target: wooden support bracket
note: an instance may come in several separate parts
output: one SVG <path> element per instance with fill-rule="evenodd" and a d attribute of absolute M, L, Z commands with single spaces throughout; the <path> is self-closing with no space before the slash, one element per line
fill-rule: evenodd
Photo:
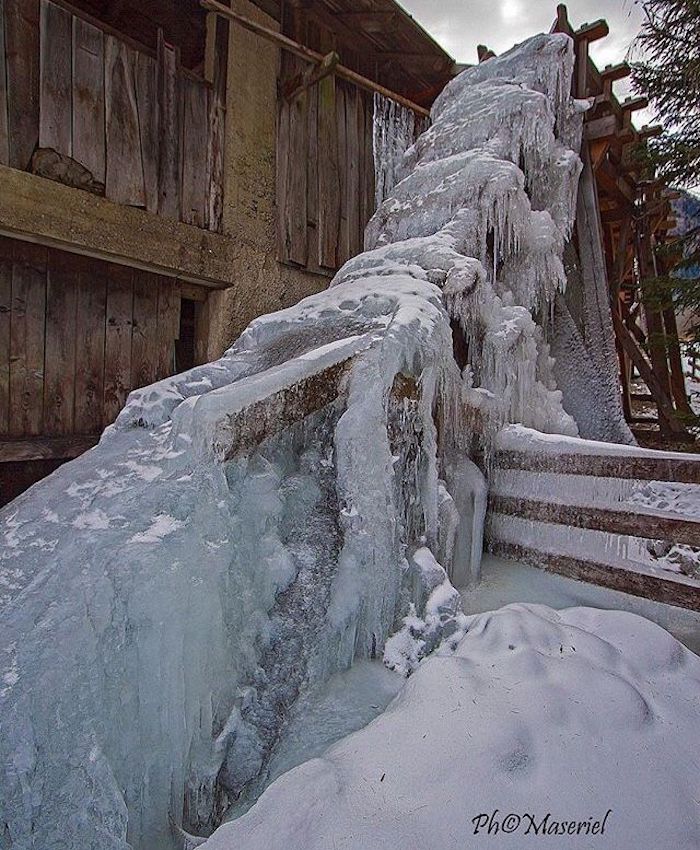
<path fill-rule="evenodd" d="M 617 81 L 625 78 L 631 74 L 631 66 L 626 62 L 622 62 L 618 64 L 606 66 L 600 73 L 603 83 Z"/>
<path fill-rule="evenodd" d="M 316 65 L 311 65 L 302 72 L 296 75 L 282 85 L 282 97 L 289 102 L 293 102 L 305 91 L 315 85 L 323 79 L 333 73 L 340 61 L 340 57 L 334 50 L 323 57 L 322 61 Z"/>
<path fill-rule="evenodd" d="M 609 34 L 609 28 L 607 23 L 604 19 L 600 19 L 591 23 L 586 23 L 573 33 L 575 40 L 584 39 L 589 43 L 599 40 L 605 37 Z"/>
<path fill-rule="evenodd" d="M 638 132 L 638 137 L 640 141 L 653 137 L 657 137 L 663 133 L 664 129 L 662 125 L 644 125 Z"/>
<path fill-rule="evenodd" d="M 647 97 L 641 97 L 631 98 L 631 97 L 624 100 L 620 105 L 623 111 L 628 112 L 636 111 L 642 109 L 646 109 L 649 105 L 649 101 Z"/>

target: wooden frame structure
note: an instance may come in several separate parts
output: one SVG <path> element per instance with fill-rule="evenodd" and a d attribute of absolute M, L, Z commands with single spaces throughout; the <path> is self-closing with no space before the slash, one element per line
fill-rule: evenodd
<path fill-rule="evenodd" d="M 661 248 L 676 224 L 672 203 L 677 196 L 659 181 L 645 178 L 643 150 L 648 139 L 661 134 L 662 126 L 644 126 L 638 131 L 631 122 L 634 113 L 649 106 L 645 97 L 628 98 L 621 102 L 613 92 L 613 83 L 630 75 L 631 69 L 625 62 L 598 70 L 589 55 L 589 44 L 608 35 L 608 25 L 603 19 L 574 30 L 569 22 L 566 7 L 560 4 L 552 31 L 568 33 L 575 41 L 576 57 L 573 92 L 576 97 L 589 99 L 592 105 L 586 116 L 584 127 L 584 162 L 590 161 L 594 177 L 597 211 L 602 239 L 619 367 L 623 412 L 631 427 L 650 422 L 635 415 L 630 381 L 633 366 L 648 389 L 648 396 L 642 396 L 656 406 L 661 437 L 679 440 L 688 439 L 683 420 L 692 415 L 685 389 L 675 312 L 672 305 L 657 298 L 649 281 L 663 271 Z"/>

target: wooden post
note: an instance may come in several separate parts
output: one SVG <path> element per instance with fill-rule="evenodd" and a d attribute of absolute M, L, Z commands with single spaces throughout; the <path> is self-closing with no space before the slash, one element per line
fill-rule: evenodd
<path fill-rule="evenodd" d="M 649 221 L 645 206 L 641 219 L 641 229 L 637 233 L 637 256 L 639 267 L 641 296 L 647 330 L 648 348 L 652 367 L 658 386 L 662 389 L 664 397 L 671 401 L 672 397 L 664 327 L 660 309 L 655 303 L 649 291 L 648 281 L 654 277 L 651 240 L 649 230 Z M 669 417 L 666 405 L 660 405 L 660 398 L 656 398 L 661 433 L 667 436 L 677 432 L 675 415 Z"/>
<path fill-rule="evenodd" d="M 656 374 L 631 334 L 621 320 L 617 312 L 613 309 L 612 316 L 614 329 L 618 339 L 639 372 L 642 379 L 647 385 L 659 411 L 660 425 L 663 419 L 668 433 L 678 436 L 683 436 L 686 432 L 677 419 L 670 396 L 663 384 L 659 382 Z"/>
<path fill-rule="evenodd" d="M 693 417 L 694 413 L 689 403 L 686 389 L 685 378 L 683 373 L 681 353 L 680 349 L 676 316 L 672 305 L 663 310 L 662 316 L 664 325 L 669 358 L 671 387 L 674 401 L 679 412 Z"/>

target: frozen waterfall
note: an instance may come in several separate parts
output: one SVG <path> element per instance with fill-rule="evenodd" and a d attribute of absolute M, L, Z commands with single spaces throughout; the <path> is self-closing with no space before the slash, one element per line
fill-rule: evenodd
<path fill-rule="evenodd" d="M 225 809 L 263 771 L 298 694 L 360 658 L 381 656 L 390 635 L 406 635 L 406 617 L 427 631 L 423 647 L 437 644 L 454 603 L 447 578 L 464 585 L 478 574 L 487 485 L 469 455 L 478 448 L 487 453 L 500 426 L 515 421 L 543 431 L 574 435 L 578 426 L 562 405 L 546 334 L 555 299 L 567 286 L 563 258 L 576 210 L 582 106 L 569 98 L 574 49 L 567 36 L 540 36 L 455 78 L 434 104 L 431 126 L 403 156 L 393 155 L 385 186 L 395 182 L 367 228 L 367 252 L 347 262 L 327 291 L 253 322 L 221 360 L 132 393 L 125 408 L 96 448 L 53 474 L 3 510 L 0 566 L 0 847 L 15 850 L 168 850 L 179 845 L 177 827 L 204 837 L 218 824 Z M 397 639 L 390 646 L 399 667 L 417 645 Z"/>

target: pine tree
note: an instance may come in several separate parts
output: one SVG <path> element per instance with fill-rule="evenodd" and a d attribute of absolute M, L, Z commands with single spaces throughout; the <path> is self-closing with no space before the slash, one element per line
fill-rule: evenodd
<path fill-rule="evenodd" d="M 632 64 L 633 84 L 638 92 L 647 96 L 653 108 L 666 129 L 662 137 L 649 145 L 659 175 L 678 185 L 692 186 L 700 182 L 700 0 L 641 0 L 644 18 L 641 30 L 635 42 L 634 53 L 640 60 Z"/>
<path fill-rule="evenodd" d="M 667 183 L 680 187 L 700 187 L 700 0 L 640 0 L 644 15 L 642 27 L 633 47 L 633 55 L 639 59 L 632 63 L 632 82 L 637 93 L 645 95 L 665 129 L 663 135 L 647 143 L 643 156 L 645 177 L 662 177 Z M 667 271 L 650 284 L 655 288 L 660 301 L 672 300 L 677 309 L 692 310 L 700 315 L 700 217 L 690 215 L 686 220 L 684 231 L 672 239 L 662 252 L 662 264 Z M 696 329 L 697 339 L 689 346 L 700 354 L 700 321 Z"/>

